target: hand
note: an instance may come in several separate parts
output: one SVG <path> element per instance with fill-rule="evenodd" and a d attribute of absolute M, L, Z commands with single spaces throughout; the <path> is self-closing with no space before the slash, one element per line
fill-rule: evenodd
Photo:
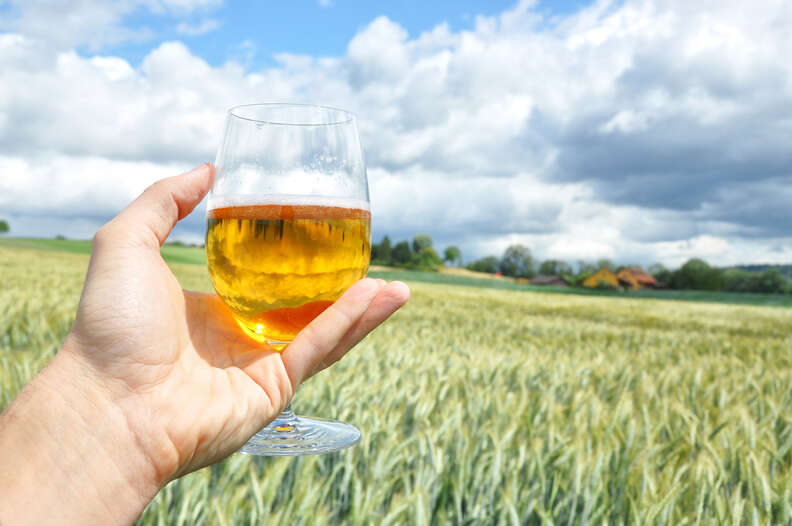
<path fill-rule="evenodd" d="M 113 425 L 104 446 L 115 469 L 145 504 L 167 481 L 222 459 L 237 450 L 250 436 L 278 416 L 302 381 L 341 358 L 346 352 L 408 300 L 409 291 L 404 283 L 362 279 L 306 328 L 281 354 L 248 338 L 237 325 L 217 295 L 183 291 L 160 254 L 160 247 L 177 221 L 190 213 L 210 188 L 214 170 L 208 163 L 184 175 L 158 181 L 95 235 L 91 259 L 74 326 L 57 357 L 42 375 L 41 388 L 56 394 L 79 413 L 82 405 L 101 409 L 102 420 Z M 80 394 L 69 397 L 67 385 L 76 385 Z M 82 420 L 91 419 L 92 410 L 83 410 Z M 84 426 L 96 438 L 98 428 Z"/>

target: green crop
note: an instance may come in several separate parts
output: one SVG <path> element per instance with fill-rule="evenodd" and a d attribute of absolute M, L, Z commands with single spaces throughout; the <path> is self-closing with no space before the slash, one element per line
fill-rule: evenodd
<path fill-rule="evenodd" d="M 360 444 L 341 453 L 303 458 L 254 458 L 240 454 L 169 484 L 148 507 L 138 523 L 147 525 L 362 524 L 537 524 L 572 525 L 631 524 L 792 524 L 792 310 L 785 308 L 584 296 L 414 283 L 411 302 L 338 364 L 302 385 L 293 404 L 297 413 L 351 421 L 364 432 Z M 53 355 L 71 325 L 87 263 L 86 255 L 0 247 L 0 407 L 4 407 L 27 380 Z M 203 266 L 171 265 L 181 282 L 188 288 L 211 289 Z"/>

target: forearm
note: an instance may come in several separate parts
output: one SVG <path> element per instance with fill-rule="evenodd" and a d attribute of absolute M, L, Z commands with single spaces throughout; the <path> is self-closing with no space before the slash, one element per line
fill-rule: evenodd
<path fill-rule="evenodd" d="M 84 373 L 69 354 L 61 351 L 40 374 L 29 383 L 0 417 L 0 525 L 7 526 L 34 524 L 132 524 L 158 490 L 156 475 L 140 455 L 121 411 L 84 378 Z"/>

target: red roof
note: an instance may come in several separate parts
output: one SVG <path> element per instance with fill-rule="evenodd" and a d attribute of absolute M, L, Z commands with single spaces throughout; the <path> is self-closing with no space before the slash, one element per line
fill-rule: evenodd
<path fill-rule="evenodd" d="M 641 269 L 637 269 L 631 268 L 630 271 L 636 281 L 643 285 L 649 286 L 653 286 L 657 284 L 657 280 L 652 276 Z"/>

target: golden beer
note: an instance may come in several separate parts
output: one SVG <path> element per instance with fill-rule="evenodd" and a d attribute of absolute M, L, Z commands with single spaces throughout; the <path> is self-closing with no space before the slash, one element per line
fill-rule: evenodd
<path fill-rule="evenodd" d="M 370 211 L 360 208 L 306 204 L 259 204 L 216 208 L 207 212 L 206 250 L 209 272 L 215 288 L 245 332 L 258 341 L 268 341 L 279 349 L 292 340 L 298 332 L 342 295 L 345 290 L 367 273 L 370 257 Z"/>

